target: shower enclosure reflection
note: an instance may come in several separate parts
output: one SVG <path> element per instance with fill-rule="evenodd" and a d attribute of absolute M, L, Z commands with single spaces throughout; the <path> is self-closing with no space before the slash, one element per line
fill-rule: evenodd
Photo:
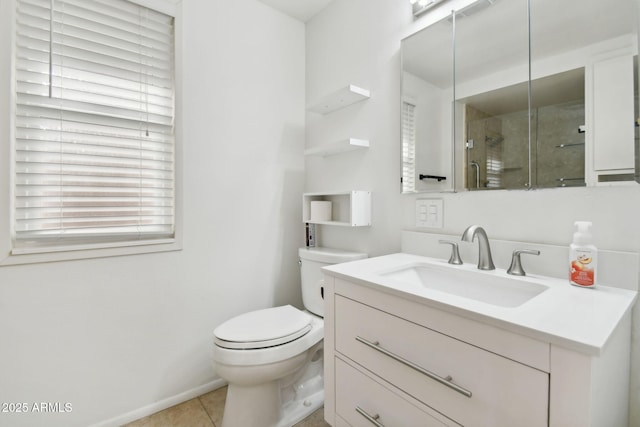
<path fill-rule="evenodd" d="M 540 105 L 533 105 L 530 114 L 526 104 L 526 96 L 520 102 L 525 108 L 515 107 L 508 111 L 500 108 L 505 105 L 499 101 L 506 96 L 513 100 L 517 93 L 526 93 L 526 87 L 509 88 L 510 95 L 504 90 L 485 94 L 477 99 L 471 97 L 462 101 L 464 108 L 464 131 L 466 136 L 464 158 L 466 169 L 464 187 L 470 190 L 487 189 L 520 189 L 529 187 L 529 183 L 536 188 L 585 186 L 585 122 L 584 69 L 577 69 L 533 82 Z"/>

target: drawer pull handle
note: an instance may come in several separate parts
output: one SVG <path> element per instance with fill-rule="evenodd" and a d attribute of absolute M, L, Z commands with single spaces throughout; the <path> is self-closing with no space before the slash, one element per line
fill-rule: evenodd
<path fill-rule="evenodd" d="M 356 406 L 355 410 L 374 425 L 374 426 L 379 427 L 384 427 L 384 425 L 377 420 L 381 417 L 377 414 L 372 416 L 370 415 L 364 410 L 358 406 Z"/>
<path fill-rule="evenodd" d="M 452 376 L 442 377 L 428 370 L 423 368 L 408 360 L 385 349 L 379 345 L 379 342 L 371 342 L 359 336 L 356 336 L 356 340 L 368 346 L 405 365 L 440 383 L 448 387 L 469 398 L 472 396 L 472 393 L 464 388 L 452 382 Z"/>

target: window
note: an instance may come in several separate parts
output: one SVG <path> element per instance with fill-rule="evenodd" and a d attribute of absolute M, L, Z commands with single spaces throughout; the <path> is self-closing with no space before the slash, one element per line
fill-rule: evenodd
<path fill-rule="evenodd" d="M 402 192 L 415 192 L 416 149 L 415 107 L 413 104 L 403 101 L 402 106 L 402 182 Z"/>
<path fill-rule="evenodd" d="M 175 236 L 175 227 L 174 44 L 174 18 L 125 0 L 17 0 L 16 27 L 13 207 L 12 250 L 14 254 L 84 248 L 137 245 L 170 242 Z"/>

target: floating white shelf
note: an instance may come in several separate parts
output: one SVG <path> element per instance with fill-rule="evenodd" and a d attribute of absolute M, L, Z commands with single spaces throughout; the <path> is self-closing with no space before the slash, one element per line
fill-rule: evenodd
<path fill-rule="evenodd" d="M 370 91 L 354 85 L 350 85 L 324 97 L 320 100 L 312 105 L 308 106 L 307 110 L 321 114 L 327 114 L 353 104 L 364 100 L 370 98 Z"/>
<path fill-rule="evenodd" d="M 303 193 L 303 222 L 324 225 L 348 226 L 355 227 L 371 225 L 371 191 L 364 191 L 353 190 L 351 191 L 328 193 Z M 311 201 L 332 201 L 332 221 L 310 221 L 310 209 Z"/>
<path fill-rule="evenodd" d="M 369 148 L 369 141 L 367 140 L 352 138 L 349 139 L 310 148 L 305 150 L 304 155 L 307 156 L 319 156 L 324 157 L 342 153 L 345 152 L 360 149 L 364 149 Z"/>

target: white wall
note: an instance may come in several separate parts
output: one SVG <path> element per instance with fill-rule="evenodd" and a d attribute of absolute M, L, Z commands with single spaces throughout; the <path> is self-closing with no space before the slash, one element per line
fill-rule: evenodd
<path fill-rule="evenodd" d="M 306 160 L 305 191 L 325 191 L 337 189 L 369 189 L 373 191 L 373 224 L 370 228 L 352 229 L 323 227 L 318 235 L 321 245 L 363 251 L 372 256 L 399 251 L 400 230 L 412 229 L 415 223 L 415 199 L 434 197 L 444 199 L 444 228 L 440 230 L 423 230 L 459 236 L 469 224 L 483 225 L 491 238 L 567 245 L 571 239 L 573 221 L 582 219 L 594 221 L 595 244 L 603 249 L 640 252 L 640 186 L 612 188 L 581 188 L 552 190 L 443 193 L 404 196 L 400 194 L 400 40 L 447 11 L 439 9 L 413 22 L 409 2 L 393 0 L 335 0 L 329 7 L 307 24 L 307 97 L 309 102 L 350 82 L 372 90 L 371 100 L 323 118 L 307 112 L 306 140 L 308 145 L 320 144 L 342 134 L 371 139 L 371 148 L 365 152 L 348 153 L 336 158 Z M 632 425 L 640 425 L 640 311 L 636 307 L 634 315 L 632 398 Z"/>
<path fill-rule="evenodd" d="M 0 402 L 71 402 L 73 412 L 57 414 L 0 414 L 0 426 L 85 426 L 113 419 L 112 425 L 124 421 L 123 414 L 143 414 L 139 410 L 216 384 L 210 361 L 213 329 L 224 320 L 240 312 L 285 303 L 300 304 L 297 247 L 303 243 L 300 196 L 303 184 L 304 92 L 304 25 L 253 0 L 188 0 L 183 2 L 181 45 L 183 49 L 182 138 L 178 143 L 183 144 L 184 250 L 176 252 L 0 268 Z M 0 0 L 0 156 L 8 156 L 10 53 L 10 0 Z M 0 179 L 0 219 L 6 219 L 8 178 L 6 169 Z"/>

